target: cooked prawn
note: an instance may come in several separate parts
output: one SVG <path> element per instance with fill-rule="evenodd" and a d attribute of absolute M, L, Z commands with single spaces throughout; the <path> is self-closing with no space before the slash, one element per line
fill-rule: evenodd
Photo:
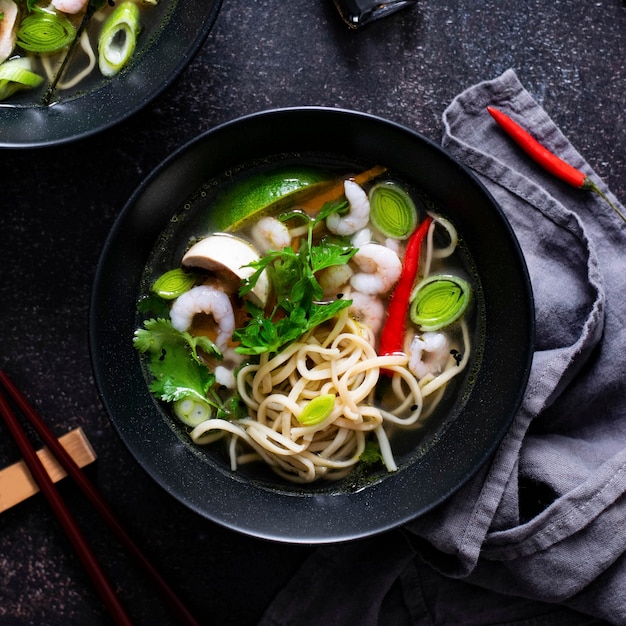
<path fill-rule="evenodd" d="M 230 297 L 224 292 L 209 285 L 199 285 L 184 293 L 175 300 L 170 310 L 170 317 L 173 327 L 181 332 L 188 330 L 191 326 L 195 315 L 201 313 L 211 314 L 218 327 L 218 333 L 215 343 L 221 351 L 225 350 L 235 328 L 235 317 Z"/>
<path fill-rule="evenodd" d="M 222 365 L 215 366 L 215 379 L 217 384 L 225 387 L 229 389 L 234 389 L 236 386 L 236 379 L 234 374 L 234 370 L 229 368 Z"/>
<path fill-rule="evenodd" d="M 360 247 L 368 243 L 372 242 L 372 233 L 371 229 L 367 228 L 363 228 L 356 232 L 351 238 L 351 244 L 355 247 Z"/>
<path fill-rule="evenodd" d="M 355 273 L 349 265 L 345 264 L 343 265 L 337 265 L 321 270 L 317 276 L 318 281 L 323 290 L 324 295 L 328 297 L 343 293 L 348 285 L 350 279 Z"/>
<path fill-rule="evenodd" d="M 377 333 L 381 329 L 385 311 L 383 303 L 379 298 L 374 295 L 362 293 L 358 291 L 352 291 L 348 297 L 353 301 L 348 310 L 348 314 L 359 322 L 369 327 L 373 333 Z"/>
<path fill-rule="evenodd" d="M 72 14 L 76 14 L 84 10 L 89 0 L 52 0 L 51 5 L 56 9 L 64 13 Z"/>
<path fill-rule="evenodd" d="M 439 374 L 444 368 L 450 356 L 450 346 L 449 341 L 446 335 L 440 332 L 434 332 L 430 331 L 414 337 L 409 346 L 409 358 L 408 369 L 420 379 L 429 374 Z"/>
<path fill-rule="evenodd" d="M 281 250 L 291 244 L 291 235 L 287 226 L 275 217 L 268 216 L 261 219 L 254 227 L 252 233 L 252 238 L 263 253 L 269 250 Z"/>
<path fill-rule="evenodd" d="M 364 190 L 358 184 L 351 180 L 346 180 L 344 183 L 344 192 L 350 206 L 349 212 L 343 216 L 338 213 L 334 213 L 328 216 L 326 220 L 326 225 L 329 230 L 335 234 L 343 236 L 351 235 L 364 228 L 369 223 L 370 207 L 368 197 Z"/>
<path fill-rule="evenodd" d="M 361 271 L 353 275 L 350 280 L 351 286 L 356 290 L 366 294 L 382 294 L 390 290 L 400 277 L 402 266 L 400 259 L 394 251 L 380 244 L 368 243 L 359 248 L 352 259 Z"/>

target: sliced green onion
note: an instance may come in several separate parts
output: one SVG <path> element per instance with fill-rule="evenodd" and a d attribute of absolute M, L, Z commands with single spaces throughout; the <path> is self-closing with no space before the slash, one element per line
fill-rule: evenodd
<path fill-rule="evenodd" d="M 43 77 L 31 70 L 32 65 L 29 59 L 25 58 L 17 58 L 6 61 L 0 65 L 0 101 L 9 97 L 17 91 L 21 89 L 28 89 L 37 87 L 42 83 Z"/>
<path fill-rule="evenodd" d="M 17 32 L 17 44 L 26 51 L 45 54 L 57 52 L 71 43 L 76 35 L 76 29 L 66 17 L 46 11 L 37 10 L 26 17 L 22 20 Z"/>
<path fill-rule="evenodd" d="M 190 427 L 194 427 L 207 420 L 211 417 L 211 408 L 208 403 L 203 402 L 195 398 L 185 397 L 173 403 L 173 409 L 176 416 L 182 423 Z"/>
<path fill-rule="evenodd" d="M 469 283 L 459 277 L 450 275 L 432 275 L 421 281 L 415 288 L 412 295 L 410 310 L 410 319 L 424 331 L 434 331 L 450 325 L 459 319 L 464 313 L 470 301 L 471 291 Z"/>
<path fill-rule="evenodd" d="M 331 413 L 334 407 L 336 397 L 332 394 L 325 394 L 316 397 L 309 402 L 304 408 L 298 417 L 298 421 L 305 426 L 311 426 L 319 424 L 327 418 Z"/>
<path fill-rule="evenodd" d="M 418 219 L 416 207 L 409 194 L 399 185 L 392 181 L 384 181 L 373 186 L 369 191 L 370 213 L 370 219 L 376 228 L 384 235 L 396 239 L 407 239 L 416 228 Z"/>
<path fill-rule="evenodd" d="M 174 299 L 186 292 L 195 284 L 195 276 L 181 268 L 176 268 L 165 273 L 158 278 L 152 286 L 152 291 L 162 298 L 167 300 Z"/>
<path fill-rule="evenodd" d="M 103 25 L 99 38 L 98 46 L 100 71 L 105 76 L 112 76 L 117 73 L 127 64 L 134 52 L 140 28 L 139 19 L 139 9 L 135 3 L 127 1 L 122 3 L 112 12 Z"/>

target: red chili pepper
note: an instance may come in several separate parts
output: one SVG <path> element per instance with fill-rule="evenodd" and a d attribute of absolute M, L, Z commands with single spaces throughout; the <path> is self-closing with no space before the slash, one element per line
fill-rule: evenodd
<path fill-rule="evenodd" d="M 426 235 L 432 221 L 431 217 L 427 216 L 411 236 L 408 241 L 404 258 L 404 263 L 399 280 L 391 296 L 388 308 L 388 317 L 382 331 L 379 350 L 379 355 L 389 355 L 402 351 L 406 327 L 406 319 L 410 301 L 410 297 L 414 284 L 417 275 L 422 242 Z"/>
<path fill-rule="evenodd" d="M 581 171 L 575 168 L 547 149 L 511 118 L 501 111 L 488 105 L 487 110 L 503 130 L 536 162 L 549 172 L 561 180 L 577 188 L 594 192 L 601 196 L 626 223 L 626 218 L 593 181 Z"/>
<path fill-rule="evenodd" d="M 488 106 L 487 110 L 505 132 L 534 160 L 545 169 L 560 179 L 577 188 L 584 188 L 588 180 L 585 174 L 567 163 L 544 147 L 525 130 L 507 115 L 494 107 Z"/>

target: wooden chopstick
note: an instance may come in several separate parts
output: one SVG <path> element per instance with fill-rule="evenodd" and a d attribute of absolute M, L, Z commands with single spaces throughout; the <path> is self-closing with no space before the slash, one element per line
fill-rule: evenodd
<path fill-rule="evenodd" d="M 0 513 L 5 511 L 39 492 L 39 488 L 25 462 L 21 460 L 0 470 Z M 59 442 L 68 452 L 79 467 L 83 467 L 95 461 L 96 455 L 82 428 L 78 427 L 59 437 Z M 55 483 L 67 476 L 67 472 L 62 467 L 48 448 L 45 447 L 37 451 L 37 455 L 42 462 L 51 480 Z"/>
<path fill-rule="evenodd" d="M 192 626 L 200 625 L 126 532 L 109 506 L 94 486 L 58 441 L 52 432 L 4 371 L 0 370 L 0 383 L 25 416 L 46 445 L 50 449 L 67 472 L 75 481 L 105 522 L 134 559 L 163 595 L 181 624 Z M 28 465 L 55 512 L 65 520 L 72 518 L 37 456 L 37 455 L 4 397 L 0 393 L 0 410 Z M 74 544 L 74 537 L 80 537 L 74 547 L 85 560 L 88 571 L 94 575 L 94 582 L 99 590 L 108 609 L 119 624 L 130 624 L 118 599 L 103 575 L 92 553 L 75 523 L 69 522 L 64 529 Z M 33 471 L 33 467 L 37 465 L 42 469 Z M 48 484 L 44 489 L 43 483 Z"/>
<path fill-rule="evenodd" d="M 55 514 L 58 520 L 73 546 L 116 624 L 132 626 L 132 622 L 126 612 L 105 574 L 70 512 L 56 490 L 54 484 L 47 473 L 35 450 L 28 439 L 6 399 L 0 393 L 0 411 L 9 430 L 16 442 L 24 459 Z"/>

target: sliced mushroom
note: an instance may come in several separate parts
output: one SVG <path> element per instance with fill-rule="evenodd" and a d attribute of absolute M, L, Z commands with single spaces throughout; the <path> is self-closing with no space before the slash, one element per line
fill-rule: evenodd
<path fill-rule="evenodd" d="M 16 39 L 18 8 L 16 4 L 13 0 L 0 0 L 0 16 L 2 16 L 0 20 L 0 63 L 5 61 L 11 55 L 16 43 Z"/>
<path fill-rule="evenodd" d="M 237 291 L 243 279 L 249 278 L 256 270 L 248 265 L 254 261 L 259 260 L 260 256 L 254 247 L 249 243 L 235 236 L 223 233 L 218 233 L 206 237 L 192 246 L 183 257 L 182 262 L 183 266 L 200 268 L 218 273 L 225 282 L 231 286 L 233 292 Z M 251 299 L 258 305 L 263 307 L 267 302 L 269 291 L 269 283 L 266 275 L 263 271 L 250 293 Z"/>

